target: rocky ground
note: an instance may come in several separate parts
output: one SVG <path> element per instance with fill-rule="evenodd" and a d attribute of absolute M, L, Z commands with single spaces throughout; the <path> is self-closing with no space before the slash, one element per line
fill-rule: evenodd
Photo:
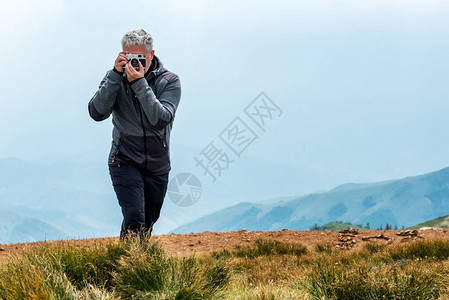
<path fill-rule="evenodd" d="M 150 238 L 160 242 L 163 247 L 169 254 L 177 256 L 189 256 L 193 254 L 198 254 L 207 253 L 214 250 L 221 250 L 224 248 L 231 250 L 238 244 L 249 244 L 259 238 L 273 239 L 286 242 L 299 243 L 306 245 L 311 251 L 316 243 L 329 243 L 335 248 L 343 251 L 360 248 L 363 244 L 370 241 L 378 243 L 384 243 L 390 245 L 401 243 L 406 243 L 420 239 L 449 239 L 449 229 L 422 228 L 417 230 L 378 230 L 360 231 L 353 229 L 347 229 L 339 231 L 296 231 L 285 229 L 281 231 L 248 231 L 244 230 L 229 232 L 211 232 L 207 231 L 199 233 L 154 235 Z M 44 244 L 48 246 L 56 245 L 60 243 L 68 243 L 77 247 L 90 246 L 97 244 L 105 244 L 109 242 L 115 243 L 119 241 L 118 237 L 105 238 L 53 241 L 38 242 L 34 243 L 6 244 L 0 245 L 0 261 L 14 253 L 20 254 L 24 251 Z"/>

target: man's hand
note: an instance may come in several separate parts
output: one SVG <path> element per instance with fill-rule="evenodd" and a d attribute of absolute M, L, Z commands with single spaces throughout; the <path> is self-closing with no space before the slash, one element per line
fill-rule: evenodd
<path fill-rule="evenodd" d="M 139 71 L 136 71 L 132 65 L 131 66 L 131 62 L 126 63 L 125 68 L 125 69 L 129 83 L 130 82 L 140 78 L 144 77 L 144 73 L 145 71 L 140 61 L 138 61 L 139 65 Z"/>
<path fill-rule="evenodd" d="M 114 66 L 117 71 L 122 72 L 124 71 L 124 67 L 128 60 L 127 56 L 125 54 L 129 52 L 127 51 L 123 51 L 121 52 L 120 52 L 115 61 Z"/>

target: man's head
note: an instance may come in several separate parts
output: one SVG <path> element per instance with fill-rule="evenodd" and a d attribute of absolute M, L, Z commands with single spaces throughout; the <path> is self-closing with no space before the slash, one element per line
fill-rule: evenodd
<path fill-rule="evenodd" d="M 146 59 L 146 71 L 149 68 L 154 55 L 153 44 L 153 40 L 151 35 L 142 29 L 137 30 L 133 30 L 128 32 L 122 37 L 121 42 L 123 51 L 128 51 L 132 53 L 139 54 L 143 54 Z"/>

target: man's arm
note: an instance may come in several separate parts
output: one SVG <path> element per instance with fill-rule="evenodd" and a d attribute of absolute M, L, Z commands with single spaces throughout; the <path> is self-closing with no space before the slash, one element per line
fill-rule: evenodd
<path fill-rule="evenodd" d="M 160 95 L 159 99 L 157 99 L 153 91 L 144 78 L 140 78 L 132 83 L 131 86 L 140 102 L 144 112 L 150 123 L 153 126 L 157 129 L 162 129 L 171 122 L 172 122 L 175 116 L 176 110 L 179 104 L 181 95 L 181 84 L 178 76 L 174 75 L 169 80 L 167 85 Z"/>
<path fill-rule="evenodd" d="M 120 83 L 122 79 L 122 75 L 114 69 L 108 71 L 101 82 L 97 91 L 88 104 L 88 110 L 91 117 L 93 119 L 96 121 L 102 121 L 108 118 L 112 112 L 114 104 L 116 100 L 117 93 L 120 87 Z"/>

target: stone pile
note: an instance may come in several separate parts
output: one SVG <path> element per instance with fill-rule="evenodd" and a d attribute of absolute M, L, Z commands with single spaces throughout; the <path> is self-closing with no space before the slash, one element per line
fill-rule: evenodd
<path fill-rule="evenodd" d="M 398 236 L 403 236 L 403 239 L 402 237 L 401 242 L 405 242 L 417 239 L 418 238 L 423 238 L 422 236 L 418 235 L 418 230 L 414 229 L 412 230 L 404 230 L 400 232 L 397 233 Z"/>
<path fill-rule="evenodd" d="M 414 229 L 415 230 L 404 230 L 400 232 L 397 233 L 398 236 L 418 236 L 418 230 Z"/>
<path fill-rule="evenodd" d="M 350 228 L 348 229 L 344 229 L 339 231 L 338 242 L 335 246 L 336 249 L 346 250 L 352 248 L 356 243 L 354 237 L 358 234 L 358 230 L 356 229 Z"/>
<path fill-rule="evenodd" d="M 383 234 L 377 234 L 379 235 L 367 236 L 362 237 L 362 240 L 365 241 L 371 241 L 369 240 L 373 239 L 377 240 L 382 239 L 387 241 L 387 244 L 391 244 L 393 241 L 394 240 L 388 237 Z"/>

